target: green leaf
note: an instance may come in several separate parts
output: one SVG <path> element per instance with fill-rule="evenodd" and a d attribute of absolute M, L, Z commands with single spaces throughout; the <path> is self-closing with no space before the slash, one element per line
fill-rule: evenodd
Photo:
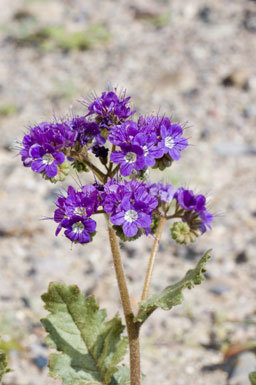
<path fill-rule="evenodd" d="M 7 360 L 6 353 L 2 351 L 0 351 L 0 382 L 2 381 L 4 374 L 10 371 L 10 369 L 8 369 L 8 365 Z"/>
<path fill-rule="evenodd" d="M 100 310 L 93 296 L 86 297 L 82 294 L 77 286 L 66 286 L 61 283 L 51 283 L 47 292 L 41 297 L 45 303 L 45 308 L 51 313 L 47 318 L 42 320 L 42 324 L 48 333 L 47 342 L 61 353 L 51 355 L 49 366 L 51 376 L 62 380 L 65 385 L 116 385 L 118 384 L 125 385 L 118 365 L 126 353 L 127 345 L 127 338 L 120 338 L 124 328 L 119 317 L 115 316 L 112 320 L 105 322 L 106 314 L 106 310 Z"/>
<path fill-rule="evenodd" d="M 130 385 L 130 372 L 128 368 L 124 366 L 120 366 L 118 369 L 118 370 L 114 375 L 114 377 L 119 385 Z"/>
<path fill-rule="evenodd" d="M 251 383 L 251 385 L 256 385 L 256 371 L 252 372 L 249 374 L 249 379 Z"/>
<path fill-rule="evenodd" d="M 135 318 L 133 322 L 143 322 L 159 307 L 165 310 L 169 310 L 173 307 L 179 304 L 183 301 L 183 295 L 182 291 L 186 288 L 191 289 L 195 285 L 199 284 L 204 280 L 205 265 L 210 257 L 209 253 L 212 250 L 208 250 L 200 260 L 194 269 L 188 271 L 183 279 L 177 283 L 169 286 L 164 289 L 161 293 L 153 295 L 147 300 L 140 303 L 138 314 Z"/>

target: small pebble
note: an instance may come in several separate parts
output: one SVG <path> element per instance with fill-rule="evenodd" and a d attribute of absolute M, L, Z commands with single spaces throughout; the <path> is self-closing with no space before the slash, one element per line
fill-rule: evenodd
<path fill-rule="evenodd" d="M 32 359 L 33 363 L 41 370 L 45 368 L 47 366 L 48 362 L 47 358 L 41 355 L 38 355 L 38 356 Z"/>
<path fill-rule="evenodd" d="M 209 290 L 211 293 L 219 296 L 229 291 L 230 291 L 230 287 L 222 284 L 220 284 L 218 285 L 212 286 Z"/>

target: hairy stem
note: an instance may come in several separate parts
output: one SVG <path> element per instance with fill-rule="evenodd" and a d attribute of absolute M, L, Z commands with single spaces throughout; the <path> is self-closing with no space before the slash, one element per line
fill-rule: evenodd
<path fill-rule="evenodd" d="M 109 237 L 113 259 L 120 295 L 125 317 L 128 335 L 129 344 L 130 360 L 130 385 L 140 385 L 140 356 L 139 335 L 140 323 L 133 323 L 134 315 L 132 309 L 129 295 L 125 277 L 122 263 L 119 248 L 118 241 L 115 232 L 112 227 L 108 219 L 107 218 L 108 226 Z"/>
<path fill-rule="evenodd" d="M 163 230 L 166 220 L 166 218 L 162 216 L 160 220 L 155 238 L 149 261 L 146 274 L 143 290 L 141 299 L 142 301 L 147 299 L 149 287 L 151 281 L 153 270 L 154 264 L 158 250 L 159 246 L 159 243 Z"/>
<path fill-rule="evenodd" d="M 100 181 L 104 182 L 105 180 L 105 174 L 97 167 L 90 162 L 89 159 L 83 158 L 83 161 L 91 170 L 99 179 Z"/>

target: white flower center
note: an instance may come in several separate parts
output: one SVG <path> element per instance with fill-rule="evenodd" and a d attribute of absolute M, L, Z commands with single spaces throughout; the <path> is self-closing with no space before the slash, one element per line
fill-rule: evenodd
<path fill-rule="evenodd" d="M 134 210 L 127 210 L 125 213 L 124 220 L 130 223 L 131 223 L 137 220 L 138 218 L 138 213 Z"/>
<path fill-rule="evenodd" d="M 136 161 L 136 154 L 133 152 L 129 152 L 125 155 L 124 159 L 125 159 L 127 163 L 132 163 Z"/>
<path fill-rule="evenodd" d="M 43 155 L 42 160 L 43 158 L 43 163 L 48 165 L 52 163 L 54 160 L 54 156 L 53 158 L 52 154 L 46 153 L 47 154 Z"/>
<path fill-rule="evenodd" d="M 74 211 L 74 214 L 77 215 L 82 216 L 86 216 L 86 209 L 83 207 L 76 207 Z"/>
<path fill-rule="evenodd" d="M 174 144 L 174 139 L 170 136 L 169 136 L 165 138 L 165 146 L 171 149 L 172 147 L 173 149 L 175 142 Z"/>
<path fill-rule="evenodd" d="M 84 226 L 82 222 L 77 222 L 73 224 L 72 227 L 72 231 L 76 233 L 82 233 L 84 229 Z"/>
<path fill-rule="evenodd" d="M 144 155 L 147 156 L 149 153 L 148 147 L 145 145 L 142 147 L 144 151 Z"/>

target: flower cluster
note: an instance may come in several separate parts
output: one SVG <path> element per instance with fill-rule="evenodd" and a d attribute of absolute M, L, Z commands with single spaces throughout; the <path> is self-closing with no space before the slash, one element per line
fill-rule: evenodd
<path fill-rule="evenodd" d="M 111 161 L 120 165 L 120 173 L 124 176 L 129 176 L 133 170 L 141 170 L 155 166 L 156 160 L 168 156 L 170 160 L 178 160 L 180 157 L 180 152 L 188 146 L 187 141 L 182 135 L 183 131 L 180 125 L 172 124 L 169 118 L 149 117 L 145 119 L 141 116 L 137 122 L 129 120 L 118 126 L 113 127 L 108 138 L 111 143 L 120 147 L 120 151 L 113 151 L 111 155 Z"/>
<path fill-rule="evenodd" d="M 74 116 L 62 121 L 49 123 L 43 122 L 31 128 L 28 134 L 24 136 L 20 153 L 23 164 L 52 182 L 63 181 L 72 166 L 79 172 L 91 170 L 97 179 L 96 183 L 83 186 L 78 190 L 69 185 L 66 196 L 58 196 L 53 220 L 58 224 L 56 235 L 63 229 L 65 236 L 73 242 L 86 243 L 91 241 L 96 231 L 96 223 L 92 216 L 101 213 L 107 215 L 117 234 L 121 239 L 132 240 L 143 234 L 154 234 L 161 216 L 167 219 L 178 218 L 182 221 L 174 223 L 171 231 L 174 239 L 181 244 L 191 241 L 209 228 L 213 218 L 206 208 L 206 199 L 202 194 L 195 195 L 192 190 L 187 190 L 181 187 L 176 190 L 171 184 L 153 183 L 144 179 L 146 170 L 153 168 L 164 169 L 180 159 L 181 153 L 188 145 L 187 139 L 183 136 L 183 127 L 173 122 L 167 117 L 157 115 L 143 116 L 130 120 L 135 111 L 130 108 L 130 98 L 123 93 L 118 96 L 115 90 L 102 93 L 100 97 L 96 97 L 87 105 L 87 111 L 81 116 Z"/>
<path fill-rule="evenodd" d="M 111 125 L 120 123 L 135 113 L 137 111 L 131 111 L 130 107 L 127 105 L 130 101 L 130 97 L 125 97 L 125 92 L 119 96 L 115 92 L 112 91 L 108 92 L 103 92 L 101 97 L 96 97 L 93 102 L 88 105 L 88 112 L 87 116 L 93 115 L 97 115 L 97 121 L 101 125 L 99 126 L 109 128 Z"/>
<path fill-rule="evenodd" d="M 110 180 L 105 186 L 105 190 L 106 194 L 103 206 L 106 213 L 110 214 L 110 221 L 117 226 L 121 226 L 123 232 L 126 237 L 133 237 L 137 235 L 139 229 L 143 231 L 147 234 L 149 234 L 151 230 L 152 219 L 152 215 L 158 205 L 158 201 L 154 196 L 150 194 L 146 185 L 135 180 L 118 182 L 115 180 Z"/>
<path fill-rule="evenodd" d="M 59 224 L 56 231 L 57 236 L 63 227 L 65 229 L 64 233 L 72 242 L 87 243 L 91 241 L 91 238 L 96 228 L 96 222 L 90 218 L 92 214 L 96 213 L 99 203 L 99 194 L 98 189 L 94 186 L 90 184 L 82 187 L 80 192 L 76 190 L 70 185 L 68 188 L 66 197 L 62 196 L 58 197 L 56 204 L 57 208 L 54 214 L 54 221 Z"/>
<path fill-rule="evenodd" d="M 56 122 L 52 123 L 42 122 L 42 123 L 31 128 L 29 134 L 25 135 L 22 142 L 22 147 L 20 154 L 25 167 L 31 167 L 32 170 L 39 173 L 44 173 L 47 177 L 52 178 L 56 176 L 58 172 L 58 168 L 65 160 L 65 155 L 63 150 L 72 146 L 76 139 L 76 133 L 70 130 L 69 126 L 66 122 L 60 123 Z"/>
<path fill-rule="evenodd" d="M 109 161 L 116 164 L 120 170 L 120 174 L 125 177 L 143 172 L 150 167 L 157 167 L 161 169 L 171 165 L 172 161 L 180 159 L 180 153 L 188 146 L 187 141 L 183 136 L 183 130 L 180 125 L 172 123 L 169 118 L 157 116 L 139 117 L 137 121 L 128 120 L 135 112 L 128 106 L 131 97 L 119 96 L 113 91 L 102 93 L 101 97 L 96 97 L 88 106 L 88 114 L 81 116 L 77 116 L 70 119 L 49 123 L 43 122 L 31 128 L 29 133 L 23 139 L 20 154 L 24 165 L 39 173 L 55 182 L 64 178 L 57 178 L 63 170 L 61 166 L 65 160 L 69 161 L 80 160 L 81 156 L 88 159 L 92 154 L 99 158 L 102 164 L 106 164 L 109 156 Z M 77 165 L 75 161 L 72 165 L 75 169 Z M 111 154 L 108 146 L 112 145 Z"/>

